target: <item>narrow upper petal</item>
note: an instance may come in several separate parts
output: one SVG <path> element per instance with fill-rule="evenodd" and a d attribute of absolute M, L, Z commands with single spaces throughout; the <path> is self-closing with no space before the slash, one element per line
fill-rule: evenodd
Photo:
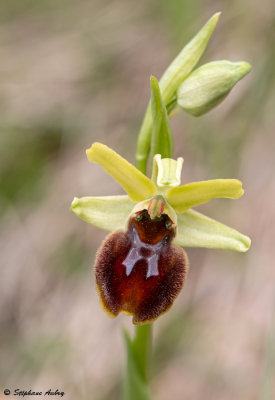
<path fill-rule="evenodd" d="M 217 180 L 212 180 L 197 182 L 193 182 L 188 184 L 173 188 L 169 189 L 166 193 L 166 197 L 168 201 L 175 210 L 180 213 L 184 212 L 190 208 L 207 202 L 214 198 L 218 198 L 222 197 L 236 199 L 240 197 L 244 192 L 242 188 L 242 184 L 239 180 L 233 179 L 215 179 Z"/>
<path fill-rule="evenodd" d="M 131 212 L 135 204 L 130 200 L 128 196 L 106 196 L 102 197 L 90 197 L 74 198 L 71 208 L 73 212 L 85 221 L 101 229 L 109 231 L 124 229 L 129 215 Z"/>
<path fill-rule="evenodd" d="M 178 215 L 178 225 L 177 234 L 175 239 L 175 243 L 184 247 L 199 247 L 234 250 L 235 251 L 244 252 L 248 250 L 251 242 L 250 238 L 233 229 L 202 214 L 193 210 L 187 210 L 185 213 Z"/>
<path fill-rule="evenodd" d="M 128 194 L 131 200 L 138 202 L 152 197 L 156 192 L 156 188 L 155 184 L 135 167 L 114 151 L 108 147 L 100 143 L 94 143 L 90 149 L 86 150 L 87 156 L 89 161 L 98 163 L 105 169 L 107 173 L 113 177 L 122 187 Z"/>

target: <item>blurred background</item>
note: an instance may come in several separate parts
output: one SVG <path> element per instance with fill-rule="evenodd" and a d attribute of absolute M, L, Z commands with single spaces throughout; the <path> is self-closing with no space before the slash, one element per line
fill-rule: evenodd
<path fill-rule="evenodd" d="M 219 59 L 244 60 L 252 64 L 253 70 L 233 90 L 223 104 L 204 116 L 196 118 L 183 113 L 172 120 L 175 143 L 175 156 L 184 156 L 183 182 L 219 178 L 238 178 L 244 182 L 245 194 L 239 201 L 216 200 L 198 209 L 252 237 L 252 248 L 247 254 L 201 249 L 187 249 L 191 268 L 185 287 L 169 313 L 159 319 L 154 326 L 154 358 L 152 368 L 152 387 L 155 400 L 194 400 L 247 400 L 275 398 L 275 285 L 274 239 L 275 233 L 274 127 L 275 35 L 275 8 L 273 0 L 223 0 L 158 0 L 140 1 L 74 0 L 1 0 L 0 5 L 0 242 L 1 277 L 0 284 L 0 399 L 8 398 L 3 394 L 4 388 L 41 391 L 58 389 L 65 392 L 66 399 L 119 400 L 125 355 L 121 326 L 132 329 L 131 320 L 123 315 L 113 320 L 100 310 L 92 269 L 95 253 L 106 233 L 86 224 L 69 210 L 73 196 L 121 194 L 121 189 L 100 167 L 87 161 L 85 151 L 94 140 L 106 143 L 133 163 L 137 136 L 149 96 L 149 78 L 152 73 L 159 79 L 171 61 L 214 12 L 223 11 L 201 63 Z"/>

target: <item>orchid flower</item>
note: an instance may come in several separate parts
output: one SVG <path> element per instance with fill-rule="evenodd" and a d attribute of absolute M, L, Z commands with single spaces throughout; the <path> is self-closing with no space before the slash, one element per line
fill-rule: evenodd
<path fill-rule="evenodd" d="M 130 163 L 108 147 L 100 143 L 95 143 L 86 152 L 89 161 L 99 163 L 119 184 L 128 195 L 74 198 L 71 210 L 85 221 L 97 227 L 111 232 L 103 242 L 97 253 L 95 264 L 95 274 L 97 288 L 103 308 L 109 315 L 115 317 L 120 311 L 132 315 L 134 324 L 142 324 L 151 322 L 170 308 L 182 288 L 188 272 L 188 258 L 182 247 L 199 247 L 236 250 L 243 253 L 250 248 L 250 239 L 237 231 L 192 209 L 215 198 L 225 198 L 238 199 L 243 193 L 241 181 L 234 179 L 220 179 L 188 183 L 180 186 L 180 181 L 183 158 L 174 159 L 162 157 L 158 154 L 154 156 L 151 180 Z"/>

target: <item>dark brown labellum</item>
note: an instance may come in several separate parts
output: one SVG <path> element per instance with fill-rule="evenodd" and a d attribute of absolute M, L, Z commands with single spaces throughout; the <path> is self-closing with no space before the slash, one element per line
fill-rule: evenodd
<path fill-rule="evenodd" d="M 104 309 L 114 317 L 121 311 L 133 315 L 133 323 L 138 324 L 150 322 L 169 309 L 182 287 L 187 274 L 188 267 L 186 253 L 179 247 L 171 243 L 175 235 L 175 229 L 171 220 L 167 215 L 163 214 L 152 220 L 149 215 L 147 209 L 136 213 L 130 217 L 127 232 L 117 231 L 108 235 L 98 251 L 95 264 L 96 283 Z"/>

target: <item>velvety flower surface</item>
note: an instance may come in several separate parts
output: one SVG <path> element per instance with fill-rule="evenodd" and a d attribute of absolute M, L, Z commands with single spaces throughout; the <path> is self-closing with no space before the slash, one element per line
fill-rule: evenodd
<path fill-rule="evenodd" d="M 152 220 L 147 210 L 143 210 L 129 218 L 127 232 L 119 231 L 110 234 L 103 243 L 98 252 L 95 265 L 95 272 L 98 291 L 101 297 L 103 308 L 114 317 L 121 311 L 133 315 L 133 323 L 138 324 L 154 320 L 161 314 L 169 309 L 182 287 L 187 274 L 187 258 L 183 249 L 171 243 L 175 235 L 175 229 L 166 213 L 157 218 Z"/>
<path fill-rule="evenodd" d="M 235 179 L 221 179 L 191 183 L 179 186 L 183 159 L 162 159 L 158 154 L 154 158 L 151 180 L 111 149 L 101 143 L 94 143 L 87 153 L 88 159 L 99 164 L 121 185 L 128 195 L 122 196 L 88 197 L 74 198 L 71 209 L 85 221 L 98 227 L 112 232 L 103 242 L 97 253 L 95 264 L 96 285 L 103 308 L 110 316 L 115 316 L 121 311 L 133 316 L 133 323 L 138 324 L 151 322 L 170 308 L 180 291 L 187 276 L 188 266 L 187 256 L 181 247 L 204 247 L 247 251 L 250 245 L 250 238 L 232 229 L 191 209 L 193 207 L 218 197 L 239 198 L 243 193 L 241 182 Z"/>

